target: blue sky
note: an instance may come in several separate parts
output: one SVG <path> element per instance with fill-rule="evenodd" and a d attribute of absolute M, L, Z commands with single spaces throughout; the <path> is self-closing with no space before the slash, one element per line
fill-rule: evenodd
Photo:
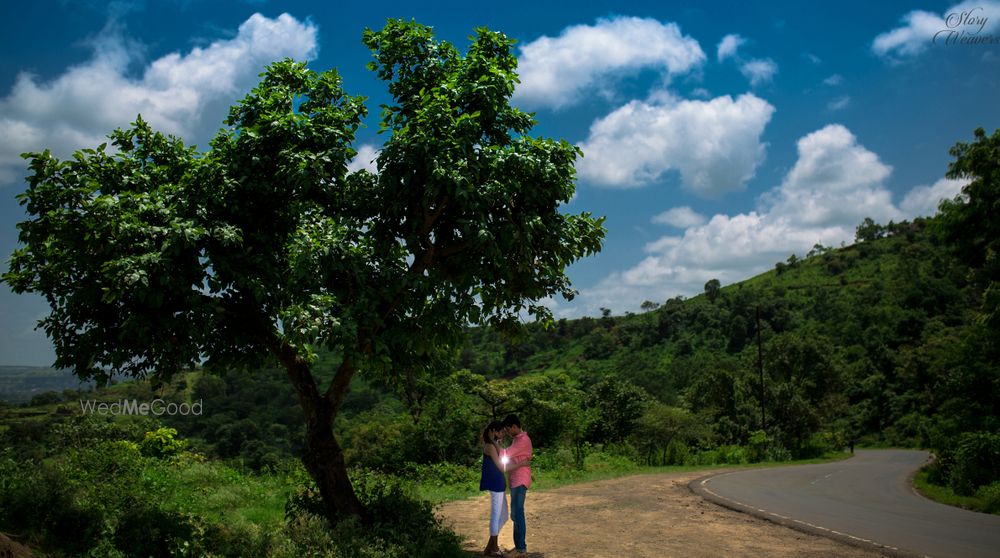
<path fill-rule="evenodd" d="M 15 199 L 26 173 L 20 152 L 50 148 L 60 156 L 101 143 L 108 132 L 141 114 L 156 127 L 202 147 L 221 124 L 227 107 L 249 90 L 267 62 L 289 56 L 308 60 L 314 69 L 339 68 L 349 93 L 368 96 L 372 115 L 357 139 L 359 168 L 379 150 L 377 105 L 387 100 L 384 86 L 365 67 L 370 55 L 359 40 L 364 27 L 380 28 L 388 17 L 415 19 L 464 50 L 473 29 L 483 25 L 515 37 L 522 80 L 513 102 L 537 115 L 536 134 L 566 139 L 582 148 L 577 195 L 565 210 L 607 215 L 608 235 L 603 253 L 572 266 L 570 275 L 581 294 L 574 302 L 548 301 L 557 317 L 593 315 L 605 306 L 617 313 L 637 310 L 642 301 L 696 295 L 712 277 L 726 285 L 753 276 L 793 254 L 804 255 L 816 243 L 833 246 L 852 242 L 855 226 L 869 216 L 882 223 L 932 214 L 939 198 L 955 196 L 962 183 L 944 180 L 951 146 L 981 126 L 991 131 L 1000 125 L 1000 0 L 881 2 L 732 2 L 461 2 L 338 3 L 217 0 L 166 0 L 154 1 L 38 0 L 0 5 L 0 255 L 4 263 L 17 244 L 15 224 L 25 217 Z M 15 294 L 0 286 L 0 364 L 49 365 L 54 358 L 50 343 L 33 325 L 48 311 L 41 297 Z"/>

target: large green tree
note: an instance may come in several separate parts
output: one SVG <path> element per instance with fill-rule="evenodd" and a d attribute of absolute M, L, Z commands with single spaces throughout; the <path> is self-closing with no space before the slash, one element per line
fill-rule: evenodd
<path fill-rule="evenodd" d="M 572 262 L 601 248 L 604 220 L 559 211 L 574 193 L 576 148 L 566 142 L 529 136 L 534 119 L 508 104 L 518 78 L 510 38 L 481 28 L 464 56 L 420 24 L 391 20 L 381 31 L 366 30 L 363 39 L 375 57 L 369 67 L 387 82 L 393 101 L 382 109 L 382 127 L 388 137 L 377 159 L 378 174 L 348 171 L 354 135 L 366 112 L 362 98 L 345 95 L 336 71 L 316 73 L 290 60 L 270 65 L 259 85 L 230 111 L 226 124 L 203 154 L 155 131 L 139 117 L 132 128 L 111 133 L 112 150 L 103 145 L 61 161 L 46 152 L 29 154 L 28 189 L 18 197 L 31 217 L 18 225 L 23 246 L 15 251 L 3 279 L 17 292 L 39 292 L 47 298 L 52 311 L 40 324 L 55 343 L 56 367 L 72 367 L 80 377 L 105 380 L 113 373 L 166 380 L 178 370 L 204 362 L 209 369 L 250 369 L 274 359 L 284 367 L 305 413 L 307 437 L 303 462 L 319 488 L 331 518 L 343 513 L 368 517 L 350 484 L 342 451 L 331 429 L 353 376 L 359 372 L 391 380 L 395 371 L 424 366 L 459 339 L 466 323 L 512 327 L 523 313 L 550 320 L 540 298 L 573 294 L 565 269 Z M 313 366 L 321 347 L 334 352 L 339 360 L 330 383 L 321 386 Z"/>
<path fill-rule="evenodd" d="M 938 217 L 939 227 L 945 238 L 956 250 L 959 256 L 975 270 L 973 280 L 983 291 L 981 321 L 996 331 L 1000 329 L 1000 128 L 990 135 L 981 128 L 974 131 L 974 142 L 958 142 L 949 152 L 955 159 L 949 166 L 947 178 L 968 180 L 960 195 L 951 200 L 943 200 Z"/>

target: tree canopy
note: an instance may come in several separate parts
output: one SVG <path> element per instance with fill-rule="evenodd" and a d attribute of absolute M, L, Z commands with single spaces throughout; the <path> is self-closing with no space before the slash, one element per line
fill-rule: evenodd
<path fill-rule="evenodd" d="M 1000 218 L 997 213 L 1000 208 L 1000 128 L 989 137 L 983 129 L 979 128 L 974 133 L 975 141 L 971 143 L 959 142 L 949 151 L 956 159 L 949 165 L 948 178 L 969 180 L 960 194 L 951 200 L 944 200 L 940 207 L 940 228 L 944 235 L 960 256 L 977 270 L 974 278 L 983 289 L 982 306 L 982 320 L 995 330 L 1000 329 Z"/>

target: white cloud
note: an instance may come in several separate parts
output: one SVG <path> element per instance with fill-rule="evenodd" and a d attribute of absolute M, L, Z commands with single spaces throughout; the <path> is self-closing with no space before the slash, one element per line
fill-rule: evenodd
<path fill-rule="evenodd" d="M 377 163 L 377 157 L 379 156 L 380 150 L 374 146 L 369 144 L 363 144 L 357 149 L 357 153 L 353 160 L 348 165 L 348 170 L 352 172 L 365 169 L 374 174 L 378 174 Z"/>
<path fill-rule="evenodd" d="M 905 215 L 912 216 L 932 216 L 937 213 L 940 202 L 945 199 L 952 199 L 959 194 L 968 181 L 963 179 L 957 180 L 944 178 L 939 180 L 932 185 L 915 187 L 906 195 L 900 204 L 900 208 Z"/>
<path fill-rule="evenodd" d="M 709 101 L 666 99 L 655 101 L 632 101 L 593 123 L 588 138 L 579 145 L 586 156 L 576 165 L 580 177 L 597 185 L 624 188 L 638 187 L 657 180 L 667 171 L 678 170 L 685 187 L 700 195 L 709 197 L 739 189 L 754 176 L 756 169 L 765 157 L 766 146 L 760 138 L 775 109 L 767 102 L 751 94 L 745 94 L 735 99 L 728 96 L 718 97 Z"/>
<path fill-rule="evenodd" d="M 823 80 L 824 85 L 833 86 L 837 86 L 842 84 L 844 79 L 842 75 L 838 74 L 834 74 Z"/>
<path fill-rule="evenodd" d="M 740 68 L 741 73 L 750 81 L 752 88 L 764 83 L 771 82 L 774 76 L 778 71 L 778 66 L 774 61 L 769 59 L 752 59 L 742 64 Z"/>
<path fill-rule="evenodd" d="M 679 244 L 682 240 L 682 237 L 672 236 L 664 236 L 655 241 L 648 243 L 644 246 L 644 251 L 648 253 L 659 253 Z"/>
<path fill-rule="evenodd" d="M 516 87 L 515 100 L 524 106 L 561 108 L 575 103 L 581 99 L 585 91 L 598 87 L 603 81 L 635 73 L 643 69 L 658 70 L 665 79 L 691 71 L 704 63 L 705 55 L 696 40 L 683 34 L 676 23 L 662 23 L 652 18 L 617 17 L 609 19 L 600 19 L 593 25 L 575 25 L 567 28 L 556 38 L 544 36 L 521 46 L 518 68 L 521 83 Z"/>
<path fill-rule="evenodd" d="M 892 60 L 919 55 L 931 46 L 951 44 L 948 39 L 967 38 L 995 33 L 1000 25 L 1000 3 L 995 0 L 968 0 L 948 8 L 941 14 L 918 10 L 911 11 L 901 18 L 901 26 L 876 36 L 871 45 L 872 51 L 879 56 Z"/>
<path fill-rule="evenodd" d="M 890 192 L 882 186 L 892 169 L 880 161 L 877 155 L 858 143 L 856 137 L 843 125 L 829 125 L 798 140 L 798 159 L 779 188 L 763 196 L 763 200 L 769 207 L 766 215 L 770 218 L 779 218 L 798 227 L 845 227 L 851 231 L 867 216 L 881 222 L 900 218 L 900 214 L 892 204 Z"/>
<path fill-rule="evenodd" d="M 739 47 L 746 43 L 746 39 L 737 34 L 728 34 L 720 41 L 717 47 L 717 61 L 722 62 L 731 57 L 736 57 Z"/>
<path fill-rule="evenodd" d="M 20 74 L 9 95 L 0 100 L 0 136 L 6 138 L 0 150 L 0 183 L 8 183 L 24 175 L 24 164 L 17 154 L 49 148 L 58 156 L 66 157 L 74 150 L 99 145 L 114 128 L 127 126 L 139 113 L 157 130 L 181 136 L 190 143 L 203 142 L 222 125 L 228 106 L 252 87 L 267 64 L 280 58 L 312 59 L 317 53 L 317 27 L 284 14 L 274 19 L 255 14 L 241 24 L 235 37 L 184 53 L 171 53 L 153 61 L 144 68 L 140 77 L 130 77 L 128 66 L 136 62 L 135 48 L 111 26 L 94 42 L 94 54 L 88 62 L 68 69 L 52 81 L 43 83 L 31 74 Z"/>
<path fill-rule="evenodd" d="M 770 82 L 778 72 L 778 65 L 771 58 L 756 58 L 747 60 L 742 57 L 739 52 L 740 47 L 748 42 L 745 38 L 737 34 L 730 34 L 723 37 L 717 47 L 717 58 L 720 63 L 730 59 L 739 65 L 740 72 L 750 81 L 752 87 L 756 87 L 761 84 Z"/>
<path fill-rule="evenodd" d="M 706 281 L 715 278 L 726 284 L 740 281 L 766 270 L 794 253 L 802 256 L 817 243 L 832 246 L 853 242 L 856 226 L 867 216 L 881 223 L 930 214 L 940 198 L 954 196 L 964 182 L 941 180 L 933 185 L 914 188 L 897 207 L 884 184 L 892 169 L 861 144 L 848 129 L 840 125 L 829 125 L 800 139 L 797 144 L 798 160 L 781 183 L 758 199 L 758 210 L 734 215 L 717 214 L 707 221 L 689 226 L 680 236 L 668 235 L 645 245 L 646 256 L 630 269 L 610 274 L 593 288 L 583 290 L 580 302 L 591 313 L 601 306 L 617 309 L 635 309 L 644 300 L 662 301 L 677 295 L 692 296 L 702 291 Z"/>
<path fill-rule="evenodd" d="M 657 215 L 652 218 L 652 223 L 667 225 L 683 229 L 703 224 L 707 220 L 704 216 L 694 211 L 687 206 L 673 208 Z"/>
<path fill-rule="evenodd" d="M 850 96 L 841 96 L 829 102 L 827 106 L 830 111 L 836 111 L 841 110 L 845 108 L 850 104 L 851 98 Z"/>

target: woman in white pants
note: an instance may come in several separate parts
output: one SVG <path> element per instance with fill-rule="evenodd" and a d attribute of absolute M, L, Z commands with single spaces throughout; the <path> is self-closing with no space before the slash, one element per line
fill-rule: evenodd
<path fill-rule="evenodd" d="M 497 541 L 501 527 L 510 518 L 506 496 L 506 480 L 503 472 L 504 468 L 501 458 L 499 441 L 503 434 L 503 427 L 501 423 L 493 420 L 483 431 L 481 438 L 483 446 L 483 457 L 480 490 L 489 491 L 491 503 L 490 526 L 490 536 L 489 541 L 484 551 L 484 555 L 495 556 L 503 556 Z"/>

